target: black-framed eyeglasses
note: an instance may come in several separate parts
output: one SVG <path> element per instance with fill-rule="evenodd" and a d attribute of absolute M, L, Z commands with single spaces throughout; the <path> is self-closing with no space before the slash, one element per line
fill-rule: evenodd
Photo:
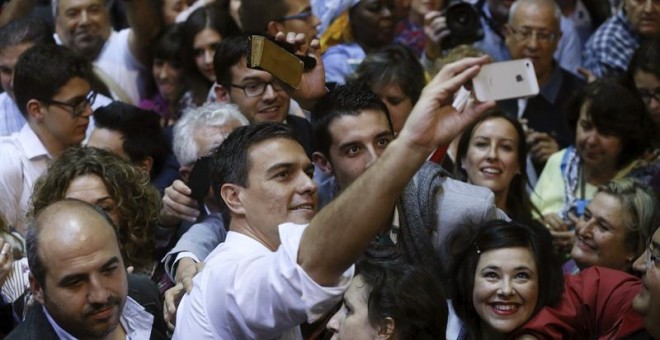
<path fill-rule="evenodd" d="M 274 20 L 275 21 L 286 21 L 299 19 L 300 20 L 306 20 L 312 16 L 313 12 L 309 9 L 302 12 L 295 14 L 282 17 Z"/>
<path fill-rule="evenodd" d="M 528 41 L 535 36 L 538 42 L 543 43 L 549 43 L 553 41 L 558 37 L 556 33 L 525 29 L 517 29 L 510 25 L 509 28 L 513 34 L 516 39 L 522 41 Z"/>
<path fill-rule="evenodd" d="M 264 94 L 268 85 L 270 85 L 275 91 L 279 91 L 283 89 L 282 85 L 278 81 L 274 80 L 269 82 L 260 82 L 248 84 L 244 86 L 239 85 L 235 84 L 231 84 L 232 87 L 238 88 L 243 90 L 246 97 L 256 97 L 260 96 Z"/>
<path fill-rule="evenodd" d="M 50 99 L 40 100 L 50 105 L 57 105 L 68 108 L 71 110 L 70 112 L 73 117 L 78 117 L 82 115 L 86 111 L 87 107 L 93 105 L 94 102 L 98 93 L 95 91 L 90 91 L 86 97 L 77 101 L 73 103 L 63 102 Z"/>
<path fill-rule="evenodd" d="M 644 89 L 638 89 L 638 92 L 640 96 L 646 105 L 650 105 L 652 99 L 653 99 L 657 102 L 660 103 L 660 88 L 658 88 L 653 91 Z"/>

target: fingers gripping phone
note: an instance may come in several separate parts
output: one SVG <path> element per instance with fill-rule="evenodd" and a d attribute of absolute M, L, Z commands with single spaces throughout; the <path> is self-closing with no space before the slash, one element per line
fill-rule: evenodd
<path fill-rule="evenodd" d="M 204 205 L 204 201 L 207 195 L 211 185 L 211 156 L 205 156 L 199 158 L 196 162 L 190 174 L 189 180 L 187 184 L 191 191 L 191 197 L 197 201 L 200 209 L 203 209 Z"/>
<path fill-rule="evenodd" d="M 533 96 L 539 94 L 539 88 L 532 61 L 529 59 L 514 60 L 489 64 L 482 66 L 480 72 L 472 81 L 474 91 L 476 98 L 480 101 L 494 101 L 515 98 L 521 98 Z"/>

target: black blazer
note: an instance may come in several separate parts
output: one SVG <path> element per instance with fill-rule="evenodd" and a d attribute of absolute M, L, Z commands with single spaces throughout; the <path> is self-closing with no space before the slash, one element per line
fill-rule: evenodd
<path fill-rule="evenodd" d="M 170 339 L 167 336 L 167 329 L 163 318 L 162 305 L 162 298 L 155 284 L 147 276 L 128 274 L 128 295 L 145 308 L 150 313 L 154 316 L 150 340 Z M 54 330 L 48 321 L 40 305 L 36 303 L 27 314 L 26 319 L 11 333 L 5 339 L 11 339 L 57 340 L 58 338 Z"/>

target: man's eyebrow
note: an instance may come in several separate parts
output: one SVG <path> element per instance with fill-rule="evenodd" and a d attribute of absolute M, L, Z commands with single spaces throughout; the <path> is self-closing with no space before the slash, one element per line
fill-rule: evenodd
<path fill-rule="evenodd" d="M 277 163 L 273 165 L 266 169 L 266 175 L 268 176 L 279 170 L 284 169 L 292 169 L 294 166 L 294 164 L 289 162 L 280 162 L 282 163 Z"/>

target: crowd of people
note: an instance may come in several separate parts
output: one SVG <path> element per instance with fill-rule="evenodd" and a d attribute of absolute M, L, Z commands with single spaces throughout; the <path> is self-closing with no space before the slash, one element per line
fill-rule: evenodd
<path fill-rule="evenodd" d="M 660 339 L 660 1 L 654 0 L 53 0 L 0 0 L 0 337 L 16 339 Z M 472 80 L 485 64 L 525 58 L 533 64 L 539 93 L 530 97 L 481 102 L 472 93 Z M 252 67 L 250 35 L 263 35 L 302 58 L 310 59 L 295 88 L 262 68 Z"/>

